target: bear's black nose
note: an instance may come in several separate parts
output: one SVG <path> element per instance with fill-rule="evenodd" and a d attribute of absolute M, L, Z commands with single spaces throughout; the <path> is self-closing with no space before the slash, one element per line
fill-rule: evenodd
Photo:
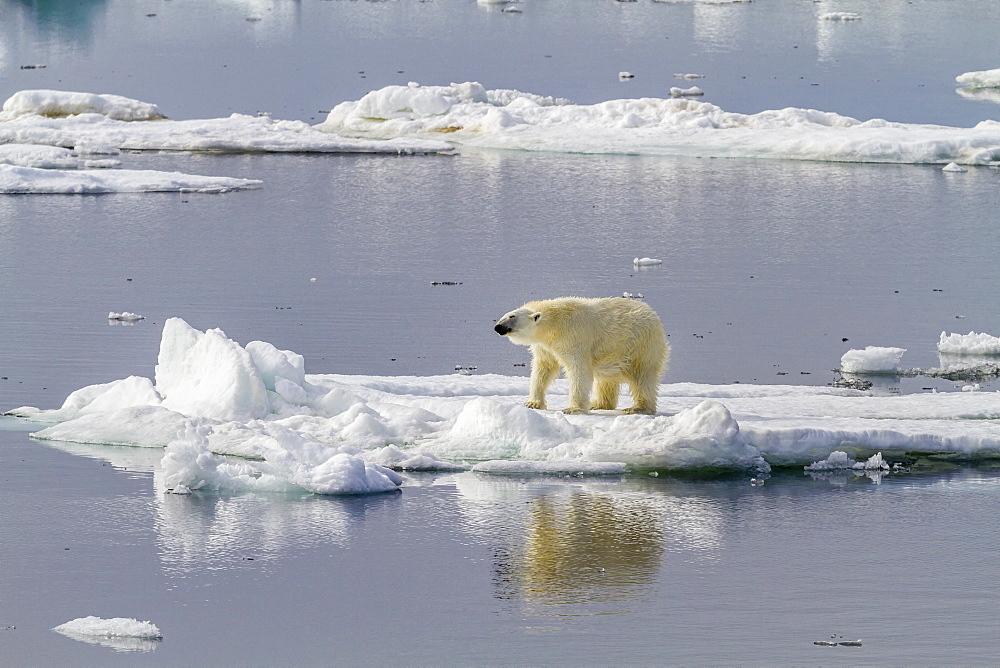
<path fill-rule="evenodd" d="M 511 331 L 510 327 L 502 323 L 498 323 L 493 329 L 501 336 L 505 335 Z"/>

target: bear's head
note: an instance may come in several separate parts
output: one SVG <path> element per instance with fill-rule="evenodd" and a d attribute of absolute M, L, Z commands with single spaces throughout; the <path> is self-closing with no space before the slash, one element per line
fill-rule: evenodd
<path fill-rule="evenodd" d="M 506 314 L 496 322 L 494 329 L 500 336 L 506 336 L 514 343 L 524 345 L 531 345 L 534 341 L 538 322 L 542 317 L 543 313 L 522 307 Z"/>

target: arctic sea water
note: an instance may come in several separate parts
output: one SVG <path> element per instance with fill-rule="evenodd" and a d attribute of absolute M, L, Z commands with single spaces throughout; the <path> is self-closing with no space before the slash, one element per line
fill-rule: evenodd
<path fill-rule="evenodd" d="M 801 397 L 774 416 L 733 385 L 828 388 L 845 353 L 870 346 L 905 348 L 899 367 L 926 371 L 944 366 L 937 347 L 941 334 L 1000 333 L 995 303 L 997 171 L 988 165 L 945 173 L 938 164 L 869 164 L 647 155 L 581 155 L 462 147 L 457 155 L 406 156 L 123 152 L 86 158 L 120 160 L 117 168 L 261 182 L 258 188 L 221 194 L 5 195 L 0 200 L 0 284 L 6 307 L 0 330 L 0 409 L 57 407 L 76 389 L 133 375 L 153 379 L 165 321 L 180 316 L 200 332 L 217 326 L 242 345 L 257 339 L 303 355 L 308 373 L 370 377 L 474 374 L 443 387 L 497 387 L 485 374 L 524 378 L 527 354 L 492 334 L 492 319 L 527 299 L 566 294 L 640 294 L 662 315 L 675 353 L 665 382 L 709 384 L 743 396 L 735 420 L 803 419 Z M 716 480 L 673 474 L 499 476 L 469 471 L 403 474 L 402 492 L 347 498 L 292 492 L 165 494 L 163 450 L 28 439 L 39 426 L 4 418 L 0 431 L 3 483 L 0 655 L 7 664 L 341 664 L 822 663 L 989 664 L 997 661 L 997 480 L 986 464 L 918 461 L 908 475 L 842 469 L 818 476 L 796 471 L 718 473 Z M 524 2 L 516 13 L 470 2 L 246 2 L 216 6 L 171 2 L 35 5 L 1 2 L 0 98 L 33 88 L 116 94 L 158 105 L 171 119 L 224 119 L 234 112 L 316 124 L 338 105 L 411 80 L 426 88 L 470 81 L 593 105 L 620 98 L 667 97 L 678 73 L 701 73 L 702 101 L 734 114 L 809 107 L 858 119 L 969 128 L 1000 115 L 989 89 L 960 95 L 955 76 L 999 67 L 993 3 L 702 3 Z M 871 378 L 876 401 L 920 401 L 978 386 L 982 418 L 995 381 L 891 375 Z M 61 635 L 52 628 L 91 616 L 152 622 L 160 639 Z M 109 311 L 143 314 L 132 326 L 106 319 Z M 832 11 L 856 11 L 858 22 L 822 19 Z M 633 257 L 661 258 L 662 265 L 634 267 Z M 969 420 L 955 423 L 952 436 L 968 434 Z M 862 639 L 862 647 L 813 645 Z"/>

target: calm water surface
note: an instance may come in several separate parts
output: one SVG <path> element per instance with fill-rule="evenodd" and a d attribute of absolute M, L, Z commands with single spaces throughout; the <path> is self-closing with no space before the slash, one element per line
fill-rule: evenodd
<path fill-rule="evenodd" d="M 844 351 L 871 345 L 906 347 L 905 367 L 936 367 L 939 332 L 1000 331 L 996 300 L 1000 174 L 993 168 L 948 175 L 935 167 L 469 152 L 456 157 L 125 155 L 125 166 L 263 179 L 261 190 L 220 195 L 170 194 L 0 198 L 0 408 L 57 406 L 74 389 L 135 374 L 152 377 L 163 320 L 179 315 L 199 329 L 220 327 L 241 344 L 257 338 L 303 354 L 310 373 L 439 374 L 470 364 L 482 372 L 524 374 L 527 352 L 495 337 L 492 319 L 532 297 L 640 293 L 663 317 L 674 351 L 667 382 L 828 384 Z M 235 665 L 583 663 L 997 664 L 999 480 L 994 472 L 966 468 L 873 480 L 813 480 L 794 472 L 753 487 L 745 477 L 715 481 L 628 477 L 610 480 L 411 475 L 400 494 L 351 499 L 261 495 L 166 497 L 158 477 L 159 451 L 34 443 L 20 422 L 0 422 L 0 663 L 12 665 Z M 706 100 L 733 112 L 806 106 L 859 117 L 967 126 L 998 115 L 998 105 L 955 95 L 954 75 L 1000 66 L 997 2 L 758 2 L 728 5 L 546 1 L 521 3 L 523 14 L 507 15 L 463 1 L 143 2 L 0 2 L 0 86 L 6 95 L 29 87 L 116 93 L 157 103 L 173 118 L 218 117 L 237 112 L 319 121 L 332 105 L 390 83 L 472 81 L 588 102 L 666 93 L 676 72 L 705 73 Z M 164 632 L 163 642 L 109 647 L 78 642 L 49 629 L 85 615 L 150 619 Z M 920 377 L 882 388 L 887 391 L 956 390 L 962 385 Z M 863 21 L 835 25 L 817 19 L 824 11 L 859 11 Z M 111 310 L 145 314 L 135 327 L 108 326 Z M 813 646 L 832 635 L 865 640 L 862 648 Z M 637 272 L 634 256 L 660 257 L 663 265 Z"/>

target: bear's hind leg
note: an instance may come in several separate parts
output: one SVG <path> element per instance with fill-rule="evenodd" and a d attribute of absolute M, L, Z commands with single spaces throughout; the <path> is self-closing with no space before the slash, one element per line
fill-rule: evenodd
<path fill-rule="evenodd" d="M 620 388 L 620 382 L 606 379 L 598 379 L 595 384 L 596 399 L 591 408 L 598 410 L 615 410 L 617 407 Z"/>
<path fill-rule="evenodd" d="M 623 414 L 655 414 L 657 407 L 657 397 L 659 386 L 659 369 L 645 369 L 629 377 L 627 381 L 633 398 L 633 405 L 623 410 Z"/>

